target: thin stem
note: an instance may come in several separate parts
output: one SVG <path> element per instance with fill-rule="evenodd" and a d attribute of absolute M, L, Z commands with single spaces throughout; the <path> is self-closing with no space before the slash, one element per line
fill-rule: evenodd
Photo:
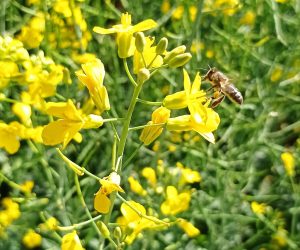
<path fill-rule="evenodd" d="M 159 55 L 157 54 L 156 54 L 152 61 L 151 61 L 147 67 L 148 68 L 150 68 L 153 63 L 157 57 Z"/>
<path fill-rule="evenodd" d="M 142 128 L 151 127 L 162 126 L 166 124 L 164 123 L 158 123 L 156 124 L 149 124 L 133 127 L 129 128 L 130 131 L 144 129 Z"/>
<path fill-rule="evenodd" d="M 137 101 L 144 104 L 155 106 L 161 106 L 162 104 L 162 102 L 154 102 L 145 100 L 138 98 Z"/>
<path fill-rule="evenodd" d="M 103 119 L 103 122 L 108 122 L 121 121 L 125 119 L 123 118 L 106 118 L 108 119 Z"/>
<path fill-rule="evenodd" d="M 140 53 L 143 61 L 144 67 L 147 68 L 147 66 L 143 53 Z"/>
<path fill-rule="evenodd" d="M 1 179 L 5 182 L 12 188 L 18 189 L 18 190 L 22 191 L 22 189 L 21 185 L 18 184 L 14 182 L 9 179 L 1 172 L 0 173 L 0 179 Z"/>
<path fill-rule="evenodd" d="M 124 58 L 123 61 L 124 67 L 127 75 L 130 81 L 134 87 L 137 87 L 138 84 L 136 82 L 133 78 L 129 70 L 126 58 Z"/>
<path fill-rule="evenodd" d="M 83 207 L 84 207 L 86 215 L 87 215 L 90 220 L 93 220 L 93 218 L 90 213 L 89 209 L 87 207 L 83 197 L 80 185 L 78 178 L 79 177 L 75 174 L 74 176 L 75 180 L 75 184 L 77 193 Z M 92 224 L 94 228 L 100 237 L 102 237 L 102 235 L 95 222 L 93 221 L 91 221 Z"/>
<path fill-rule="evenodd" d="M 57 229 L 61 231 L 68 231 L 76 229 L 84 226 L 96 221 L 102 217 L 102 215 L 99 215 L 95 217 L 86 221 L 85 221 L 78 223 L 74 224 L 71 226 L 57 226 Z"/>
<path fill-rule="evenodd" d="M 101 178 L 93 174 L 86 169 L 87 168 L 82 167 L 81 170 L 86 174 L 95 179 L 99 181 L 100 179 L 101 181 Z"/>

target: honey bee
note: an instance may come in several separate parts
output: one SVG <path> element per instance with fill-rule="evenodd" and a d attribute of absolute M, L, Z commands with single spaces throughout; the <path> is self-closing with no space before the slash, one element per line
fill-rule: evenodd
<path fill-rule="evenodd" d="M 231 83 L 229 78 L 223 73 L 215 68 L 210 68 L 209 70 L 204 77 L 204 80 L 208 80 L 212 85 L 211 89 L 212 88 L 215 90 L 213 99 L 211 107 L 213 108 L 217 106 L 224 100 L 225 96 L 227 96 L 231 101 L 240 105 L 243 103 L 243 97 L 239 90 Z"/>

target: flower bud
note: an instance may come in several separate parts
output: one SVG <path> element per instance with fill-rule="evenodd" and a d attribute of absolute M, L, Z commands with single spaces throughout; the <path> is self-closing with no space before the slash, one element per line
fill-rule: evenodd
<path fill-rule="evenodd" d="M 189 53 L 183 53 L 185 54 L 181 54 L 176 56 L 169 61 L 168 65 L 173 68 L 181 67 L 182 66 L 186 64 L 192 57 L 193 56 Z"/>
<path fill-rule="evenodd" d="M 162 38 L 159 42 L 156 47 L 156 54 L 158 55 L 162 55 L 165 51 L 166 50 L 168 45 L 168 41 L 167 38 L 163 37 L 165 38 Z"/>
<path fill-rule="evenodd" d="M 147 125 L 154 125 L 152 126 L 148 126 L 144 128 L 141 134 L 139 139 L 146 145 L 148 145 L 151 143 L 162 133 L 163 129 L 163 125 L 156 125 L 154 124 L 166 123 L 170 116 L 170 110 L 164 107 L 160 107 L 153 112 L 152 117 L 152 121 L 148 122 Z"/>
<path fill-rule="evenodd" d="M 144 68 L 140 69 L 138 73 L 138 77 L 139 81 L 144 82 L 150 78 L 150 73 L 148 69 Z"/>
<path fill-rule="evenodd" d="M 143 32 L 140 32 L 136 33 L 135 41 L 135 45 L 138 52 L 142 53 L 144 49 L 146 43 L 146 39 Z"/>
<path fill-rule="evenodd" d="M 172 51 L 168 52 L 164 59 L 164 63 L 166 64 L 167 63 L 176 56 L 184 53 L 186 49 L 186 46 L 184 45 L 180 45 L 182 46 L 179 46 L 173 49 Z"/>
<path fill-rule="evenodd" d="M 118 54 L 120 58 L 127 58 L 133 55 L 134 51 L 134 39 L 132 34 L 131 33 L 123 32 L 117 35 L 117 36 Z"/>
<path fill-rule="evenodd" d="M 114 229 L 113 234 L 114 238 L 119 239 L 123 238 L 122 237 L 122 232 L 120 227 L 118 226 Z"/>
<path fill-rule="evenodd" d="M 104 238 L 108 238 L 110 236 L 110 232 L 108 228 L 107 227 L 104 222 L 100 221 L 99 221 L 95 224 L 97 224 L 97 226 L 101 233 Z"/>

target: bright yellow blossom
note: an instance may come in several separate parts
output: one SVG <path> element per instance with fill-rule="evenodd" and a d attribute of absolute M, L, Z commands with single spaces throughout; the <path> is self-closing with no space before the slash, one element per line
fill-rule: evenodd
<path fill-rule="evenodd" d="M 42 229 L 40 230 L 56 230 L 58 225 L 58 222 L 56 218 L 52 217 L 49 218 L 43 223 L 38 226 Z"/>
<path fill-rule="evenodd" d="M 145 196 L 147 193 L 141 185 L 134 177 L 130 176 L 128 179 L 129 185 L 130 183 L 130 188 L 133 192 L 138 194 L 142 196 Z"/>
<path fill-rule="evenodd" d="M 258 215 L 263 214 L 266 212 L 267 206 L 265 203 L 259 203 L 255 201 L 251 202 L 251 208 L 253 212 L 254 213 Z"/>
<path fill-rule="evenodd" d="M 163 214 L 168 215 L 175 215 L 181 212 L 185 211 L 189 208 L 189 204 L 191 199 L 191 193 L 187 191 L 180 193 L 179 194 L 175 186 L 168 186 L 166 190 L 166 199 L 161 205 L 161 210 Z"/>
<path fill-rule="evenodd" d="M 70 141 L 81 129 L 97 128 L 103 125 L 103 120 L 101 116 L 93 115 L 92 114 L 87 116 L 81 113 L 79 109 L 78 111 L 75 106 L 71 100 L 66 101 L 68 102 L 62 102 L 58 103 L 50 102 L 46 104 L 46 110 L 47 114 L 55 116 L 61 119 L 52 122 L 45 126 L 42 133 L 43 143 L 46 145 L 55 145 L 63 142 L 63 148 L 65 148 Z"/>
<path fill-rule="evenodd" d="M 178 163 L 177 161 L 176 166 L 180 169 L 181 177 L 180 183 L 182 184 L 189 183 L 189 184 L 196 183 L 201 181 L 201 177 L 200 173 L 189 168 L 185 167 L 179 162 Z"/>
<path fill-rule="evenodd" d="M 213 134 L 212 131 L 216 130 L 220 122 L 220 119 L 218 115 L 213 109 L 209 108 L 207 108 L 207 118 L 206 122 L 202 121 L 203 122 L 198 122 L 190 115 L 185 115 L 173 118 L 169 118 L 166 126 L 169 131 L 188 131 L 192 130 L 197 132 L 203 137 L 207 140 L 212 143 L 215 143 L 215 139 Z"/>
<path fill-rule="evenodd" d="M 295 160 L 293 155 L 289 152 L 285 152 L 281 154 L 281 158 L 283 162 L 285 170 L 286 170 L 287 174 L 287 175 L 292 177 L 295 176 Z"/>
<path fill-rule="evenodd" d="M 164 124 L 164 122 L 165 124 L 170 116 L 170 110 L 164 107 L 159 107 L 159 108 L 155 110 L 152 114 L 152 120 L 146 124 L 149 125 L 154 125 L 152 126 L 148 126 L 144 128 L 141 134 L 139 139 L 146 145 L 152 144 L 151 143 L 162 133 Z M 157 125 L 157 126 L 154 124 L 163 124 L 161 125 Z"/>
<path fill-rule="evenodd" d="M 0 61 L 0 89 L 6 87 L 10 80 L 10 79 L 19 74 L 19 69 L 16 63 L 15 62 L 7 61 Z"/>
<path fill-rule="evenodd" d="M 143 168 L 142 172 L 142 176 L 145 177 L 152 187 L 156 187 L 155 186 L 157 182 L 156 174 L 154 169 L 150 167 L 147 167 Z"/>
<path fill-rule="evenodd" d="M 196 6 L 193 5 L 189 7 L 189 11 L 190 19 L 193 23 L 194 22 L 196 18 L 198 10 Z"/>
<path fill-rule="evenodd" d="M 161 7 L 161 9 L 162 13 L 166 14 L 170 9 L 171 8 L 170 1 L 168 0 L 163 0 Z"/>
<path fill-rule="evenodd" d="M 172 16 L 173 19 L 178 20 L 182 18 L 184 11 L 184 6 L 182 5 L 180 5 L 173 11 Z"/>
<path fill-rule="evenodd" d="M 248 10 L 243 16 L 240 20 L 239 22 L 241 23 L 239 24 L 248 25 L 250 26 L 254 24 L 256 16 L 254 12 L 250 10 Z"/>
<path fill-rule="evenodd" d="M 31 228 L 30 231 L 29 229 L 25 235 L 24 235 L 22 239 L 22 243 L 28 248 L 30 249 L 35 248 L 41 245 L 42 241 L 42 239 L 41 235 L 40 235 L 33 230 Z"/>
<path fill-rule="evenodd" d="M 178 222 L 179 227 L 183 229 L 185 232 L 190 238 L 198 236 L 200 234 L 200 230 L 197 228 L 191 223 L 184 219 L 179 219 Z"/>
<path fill-rule="evenodd" d="M 1 203 L 4 208 L 3 210 L 0 210 L 0 228 L 2 227 L 6 228 L 5 227 L 9 226 L 12 222 L 20 217 L 21 213 L 19 208 L 19 204 L 13 201 L 10 197 L 7 197 L 2 199 Z"/>
<path fill-rule="evenodd" d="M 110 105 L 107 91 L 103 83 L 105 72 L 103 63 L 98 59 L 94 59 L 94 60 L 82 65 L 83 72 L 77 71 L 76 74 L 79 80 L 88 88 L 90 95 L 94 102 L 100 113 L 100 114 L 104 111 L 110 109 Z"/>
<path fill-rule="evenodd" d="M 24 183 L 19 186 L 21 186 L 21 190 L 25 193 L 31 193 L 32 190 L 34 186 L 34 182 L 32 181 L 28 181 L 24 182 Z"/>
<path fill-rule="evenodd" d="M 187 107 L 194 118 L 196 122 L 200 123 L 206 120 L 207 112 L 207 108 L 202 104 L 206 102 L 206 93 L 202 90 L 200 90 L 201 84 L 201 78 L 198 72 L 192 84 L 191 83 L 187 70 L 183 69 L 184 81 L 184 91 L 182 91 L 166 96 L 163 101 L 163 105 L 167 108 L 172 109 L 181 109 Z"/>
<path fill-rule="evenodd" d="M 104 178 L 100 180 L 101 187 L 100 188 L 96 194 L 94 200 L 94 207 L 99 213 L 103 213 L 104 214 L 108 213 L 110 208 L 111 202 L 108 196 L 113 192 L 117 191 L 120 192 L 124 192 L 124 190 L 119 186 L 120 184 L 120 177 L 116 172 L 112 172 L 109 176 Z"/>
<path fill-rule="evenodd" d="M 61 250 L 84 250 L 84 249 L 81 244 L 80 240 L 76 232 L 77 231 L 73 231 L 73 232 L 67 234 L 63 236 L 61 246 Z"/>
<path fill-rule="evenodd" d="M 20 146 L 19 138 L 18 133 L 18 128 L 12 123 L 10 124 L 0 123 L 0 139 L 1 137 L 0 144 L 0 148 L 4 148 L 8 153 L 13 154 L 17 152 Z"/>
<path fill-rule="evenodd" d="M 18 103 L 14 103 L 12 109 L 13 113 L 17 115 L 20 119 L 22 123 L 26 126 L 31 126 L 32 122 L 31 121 L 31 106 L 28 104 L 20 102 L 16 102 Z"/>
<path fill-rule="evenodd" d="M 142 215 L 146 215 L 146 210 L 143 205 L 133 201 L 128 201 L 129 206 L 125 203 L 122 203 L 121 208 L 121 210 L 122 216 L 117 218 L 117 222 L 122 229 L 126 232 L 130 232 L 127 236 L 125 240 L 126 244 L 131 244 L 134 240 L 143 230 L 151 228 L 157 228 L 158 226 L 162 227 L 164 224 L 163 222 L 159 223 L 160 221 L 155 217 L 151 216 L 147 216 L 147 218 L 140 216 L 140 214 Z M 139 214 L 131 208 L 132 207 L 139 212 Z"/>
<path fill-rule="evenodd" d="M 121 24 L 113 25 L 112 28 L 107 29 L 99 27 L 94 27 L 93 31 L 100 34 L 111 34 L 115 33 L 117 34 L 116 41 L 118 48 L 118 54 L 120 58 L 126 58 L 132 56 L 134 52 L 135 47 L 134 44 L 134 39 L 133 34 L 137 32 L 142 31 L 148 30 L 155 27 L 157 25 L 155 21 L 151 19 L 148 19 L 139 23 L 135 25 L 131 25 L 131 15 L 127 13 L 123 13 L 121 16 Z"/>

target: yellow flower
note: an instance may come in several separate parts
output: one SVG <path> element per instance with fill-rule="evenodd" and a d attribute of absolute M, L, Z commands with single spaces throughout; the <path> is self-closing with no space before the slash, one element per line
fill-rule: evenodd
<path fill-rule="evenodd" d="M 135 25 L 131 25 L 131 15 L 127 13 L 123 13 L 121 16 L 121 24 L 119 24 L 112 26 L 112 28 L 107 29 L 99 27 L 94 27 L 93 31 L 100 34 L 111 34 L 115 33 L 117 34 L 116 41 L 118 48 L 118 54 L 120 58 L 126 58 L 132 56 L 134 52 L 135 47 L 134 46 L 134 41 L 133 34 L 137 32 L 142 31 L 148 30 L 155 27 L 157 25 L 155 21 L 151 19 L 148 19 L 139 23 Z"/>
<path fill-rule="evenodd" d="M 189 7 L 189 11 L 190 19 L 193 23 L 194 22 L 196 18 L 198 10 L 196 6 L 193 5 Z"/>
<path fill-rule="evenodd" d="M 146 190 L 144 190 L 140 183 L 133 177 L 131 175 L 128 179 L 129 185 L 130 183 L 130 188 L 133 192 L 138 194 L 142 196 L 145 196 L 147 194 Z"/>
<path fill-rule="evenodd" d="M 185 115 L 173 118 L 169 118 L 166 126 L 169 131 L 188 131 L 192 130 L 197 132 L 203 137 L 207 140 L 212 143 L 215 143 L 215 139 L 213 133 L 212 135 L 212 131 L 216 130 L 220 122 L 220 119 L 218 115 L 213 109 L 209 108 L 207 108 L 207 120 L 198 122 L 193 116 L 189 115 Z"/>
<path fill-rule="evenodd" d="M 205 48 L 205 46 L 203 42 L 200 42 L 196 40 L 193 40 L 190 50 L 192 53 L 197 53 L 201 51 Z"/>
<path fill-rule="evenodd" d="M 70 17 L 72 16 L 72 12 L 70 8 L 69 1 L 70 0 L 61 0 L 59 1 L 55 1 L 53 7 L 54 10 L 58 13 L 62 14 L 66 17 Z"/>
<path fill-rule="evenodd" d="M 145 177 L 152 187 L 154 187 L 156 185 L 157 181 L 156 174 L 154 169 L 150 167 L 147 167 L 143 168 L 142 172 L 142 176 Z"/>
<path fill-rule="evenodd" d="M 183 5 L 179 5 L 174 11 L 172 14 L 172 18 L 176 20 L 178 20 L 182 18 L 184 11 L 184 7 Z"/>
<path fill-rule="evenodd" d="M 31 228 L 30 231 L 29 229 L 25 235 L 24 235 L 22 239 L 22 243 L 28 248 L 31 249 L 40 246 L 42 242 L 42 238 L 41 235 L 40 235 L 33 230 Z"/>
<path fill-rule="evenodd" d="M 271 77 L 270 78 L 272 82 L 276 82 L 277 81 L 281 78 L 283 73 L 283 69 L 281 67 L 277 66 L 272 70 L 271 75 Z"/>
<path fill-rule="evenodd" d="M 240 22 L 239 20 L 240 24 L 244 25 L 248 25 L 250 26 L 254 24 L 256 16 L 254 12 L 250 10 L 248 10 L 240 20 Z"/>
<path fill-rule="evenodd" d="M 105 74 L 104 66 L 100 59 L 94 59 L 94 60 L 82 65 L 83 72 L 77 71 L 76 74 L 79 80 L 88 88 L 90 95 L 94 102 L 100 113 L 100 114 L 104 111 L 110 109 L 110 105 L 107 91 L 105 87 L 103 86 L 103 82 Z"/>
<path fill-rule="evenodd" d="M 45 29 L 45 18 L 43 14 L 42 13 L 38 13 L 38 15 L 31 18 L 28 24 L 22 27 L 21 32 L 18 36 L 18 39 L 24 43 L 24 46 L 30 49 L 39 47 L 44 37 L 43 33 Z"/>
<path fill-rule="evenodd" d="M 288 231 L 283 228 L 278 228 L 276 234 L 275 232 L 272 236 L 272 240 L 275 244 L 281 248 L 285 247 L 287 245 L 288 241 Z"/>
<path fill-rule="evenodd" d="M 124 192 L 124 190 L 119 186 L 120 184 L 120 177 L 116 172 L 112 172 L 109 176 L 104 178 L 100 180 L 101 187 L 100 188 L 96 194 L 94 200 L 94 207 L 99 213 L 103 213 L 104 214 L 108 213 L 110 208 L 111 202 L 109 198 L 108 197 L 111 193 L 116 191 L 120 192 Z"/>
<path fill-rule="evenodd" d="M 191 193 L 187 191 L 180 193 L 179 194 L 175 186 L 168 186 L 166 190 L 166 199 L 161 205 L 161 210 L 163 214 L 168 215 L 175 215 L 181 212 L 185 211 L 189 208 L 189 204 L 191 199 Z"/>
<path fill-rule="evenodd" d="M 209 58 L 209 59 L 214 57 L 214 51 L 209 49 L 208 49 L 205 54 L 206 57 Z"/>
<path fill-rule="evenodd" d="M 166 14 L 170 9 L 171 6 L 169 0 L 163 0 L 161 7 L 161 9 L 162 13 Z"/>
<path fill-rule="evenodd" d="M 12 109 L 13 113 L 17 115 L 20 119 L 22 123 L 26 126 L 31 126 L 32 122 L 31 121 L 31 107 L 30 105 L 25 103 L 17 102 L 18 103 L 14 103 Z"/>
<path fill-rule="evenodd" d="M 28 181 L 24 182 L 24 183 L 19 186 L 21 186 L 21 190 L 25 193 L 31 193 L 32 190 L 34 186 L 34 182 L 32 181 Z"/>
<path fill-rule="evenodd" d="M 259 203 L 255 201 L 251 202 L 251 208 L 253 212 L 254 213 L 258 215 L 263 214 L 266 212 L 267 206 L 265 203 Z"/>
<path fill-rule="evenodd" d="M 9 124 L 9 125 L 4 123 L 0 123 L 0 139 L 1 137 L 0 144 L 0 148 L 4 148 L 9 154 L 13 154 L 17 152 L 19 149 L 20 145 L 18 133 L 18 129 L 15 125 L 14 127 L 14 123 Z"/>
<path fill-rule="evenodd" d="M 55 145 L 63 142 L 63 148 L 65 148 L 70 141 L 81 129 L 97 128 L 103 125 L 103 120 L 101 116 L 93 115 L 92 114 L 87 116 L 82 114 L 79 109 L 77 110 L 72 101 L 68 100 L 67 102 L 62 102 L 58 103 L 50 102 L 46 104 L 46 110 L 47 114 L 55 116 L 60 118 L 59 120 L 52 122 L 45 126 L 42 133 L 43 143 L 46 145 Z"/>
<path fill-rule="evenodd" d="M 88 53 L 80 54 L 76 53 L 72 53 L 72 59 L 77 63 L 82 64 L 87 63 L 91 61 L 95 61 L 97 59 L 95 54 Z"/>
<path fill-rule="evenodd" d="M 61 250 L 84 250 L 84 249 L 81 244 L 80 240 L 76 232 L 77 231 L 72 231 L 74 232 L 69 233 L 65 235 L 64 235 L 62 239 Z"/>
<path fill-rule="evenodd" d="M 276 2 L 281 3 L 286 3 L 290 0 L 275 0 Z"/>
<path fill-rule="evenodd" d="M 21 213 L 20 214 L 19 204 L 13 201 L 10 197 L 7 197 L 2 199 L 2 205 L 5 209 L 4 210 L 0 210 L 0 227 L 5 227 L 9 226 L 12 222 L 20 217 Z"/>
<path fill-rule="evenodd" d="M 125 203 L 122 203 L 121 208 L 121 212 L 123 216 L 117 218 L 117 222 L 122 229 L 128 234 L 125 240 L 126 244 L 131 244 L 134 240 L 143 230 L 151 228 L 157 228 L 160 224 L 160 226 L 164 225 L 163 222 L 159 223 L 160 222 L 156 217 L 150 216 L 146 216 L 150 219 L 148 219 L 139 215 L 146 215 L 146 210 L 143 205 L 133 201 L 128 201 L 129 206 Z M 131 208 L 131 207 L 135 208 L 139 213 L 139 214 Z"/>
<path fill-rule="evenodd" d="M 155 125 L 153 126 L 148 126 L 144 128 L 141 134 L 139 139 L 146 145 L 148 145 L 151 143 L 162 133 L 164 124 L 164 122 L 165 124 L 170 116 L 170 110 L 164 107 L 159 107 L 159 108 L 155 110 L 152 114 L 152 120 L 146 124 L 149 125 Z M 163 125 L 157 125 L 157 126 L 154 124 L 161 124 Z"/>
<path fill-rule="evenodd" d="M 176 165 L 180 170 L 181 174 L 181 178 L 180 182 L 183 184 L 188 183 L 190 184 L 199 182 L 201 181 L 201 177 L 200 173 L 189 168 L 184 167 L 180 162 L 177 162 Z"/>
<path fill-rule="evenodd" d="M 166 96 L 163 101 L 164 106 L 170 109 L 181 109 L 187 107 L 193 116 L 195 120 L 201 122 L 206 119 L 207 113 L 207 108 L 202 104 L 206 102 L 206 93 L 202 90 L 200 90 L 201 84 L 201 78 L 198 72 L 195 78 L 193 84 L 191 84 L 189 76 L 186 70 L 183 68 L 184 82 L 184 91 L 182 91 Z"/>
<path fill-rule="evenodd" d="M 163 63 L 163 58 L 159 55 L 156 54 L 156 46 L 152 46 L 155 40 L 154 37 L 146 37 L 146 43 L 142 53 L 141 53 L 136 50 L 135 50 L 134 54 L 133 63 L 134 68 L 133 70 L 135 74 L 138 74 L 139 70 L 145 67 L 149 69 L 160 67 Z M 148 67 L 151 62 L 151 66 L 150 68 Z M 153 61 L 154 57 L 156 59 Z M 144 63 L 145 61 L 146 65 Z"/>
<path fill-rule="evenodd" d="M 285 170 L 286 170 L 287 174 L 287 175 L 292 177 L 295 176 L 295 160 L 293 155 L 289 152 L 285 152 L 281 154 L 281 158 L 283 162 Z"/>
<path fill-rule="evenodd" d="M 18 66 L 15 62 L 7 61 L 0 61 L 0 89 L 6 87 L 9 82 L 10 78 L 18 75 L 19 74 L 19 70 Z"/>
<path fill-rule="evenodd" d="M 56 218 L 52 217 L 49 218 L 43 223 L 38 226 L 43 230 L 56 230 L 58 225 L 58 222 Z"/>
<path fill-rule="evenodd" d="M 200 230 L 197 228 L 191 223 L 184 219 L 179 219 L 178 222 L 179 227 L 183 229 L 185 232 L 190 238 L 198 236 L 200 234 Z"/>

